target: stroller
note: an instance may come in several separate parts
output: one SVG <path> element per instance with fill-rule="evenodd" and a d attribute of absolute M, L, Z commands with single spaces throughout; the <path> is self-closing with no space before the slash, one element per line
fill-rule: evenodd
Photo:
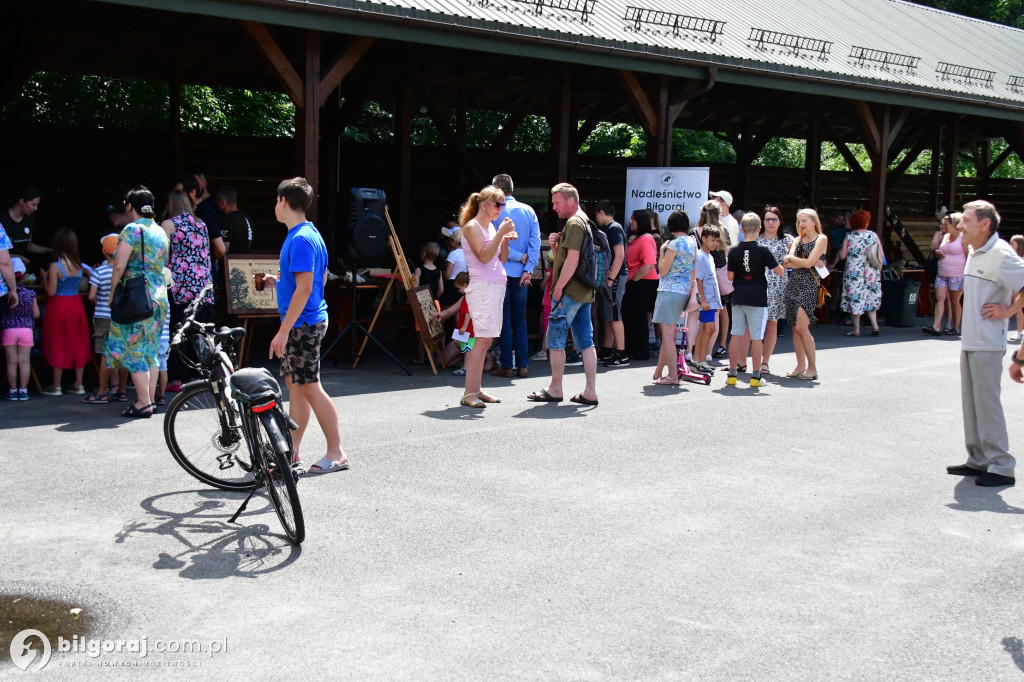
<path fill-rule="evenodd" d="M 681 332 L 681 340 L 678 354 L 677 363 L 678 375 L 681 380 L 684 379 L 696 383 L 702 383 L 709 386 L 711 382 L 711 375 L 698 372 L 690 368 L 686 361 L 685 356 L 687 327 L 681 325 L 677 325 Z"/>

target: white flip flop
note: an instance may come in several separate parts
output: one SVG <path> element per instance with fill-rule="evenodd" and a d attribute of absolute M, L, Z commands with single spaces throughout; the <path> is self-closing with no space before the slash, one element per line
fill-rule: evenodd
<path fill-rule="evenodd" d="M 320 460 L 313 464 L 304 474 L 308 476 L 325 474 L 349 469 L 350 467 L 348 460 L 342 463 L 331 459 L 325 456 Z M 314 470 L 312 466 L 319 467 L 319 470 Z"/>

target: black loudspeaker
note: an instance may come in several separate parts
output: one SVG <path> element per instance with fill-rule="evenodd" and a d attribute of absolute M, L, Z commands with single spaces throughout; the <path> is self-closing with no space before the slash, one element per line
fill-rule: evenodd
<path fill-rule="evenodd" d="M 346 201 L 339 201 L 340 206 L 347 206 L 347 213 L 342 220 L 336 221 L 335 243 L 340 247 L 338 255 L 351 264 L 357 263 L 364 266 L 380 261 L 388 251 L 389 228 L 385 220 L 386 193 L 381 189 L 352 187 Z"/>

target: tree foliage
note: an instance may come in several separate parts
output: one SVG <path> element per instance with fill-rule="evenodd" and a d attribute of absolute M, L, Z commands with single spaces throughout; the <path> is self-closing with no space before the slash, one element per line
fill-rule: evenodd
<path fill-rule="evenodd" d="M 910 0 L 915 3 L 940 9 L 963 15 L 1012 26 L 1019 28 L 1024 28 L 1024 0 Z"/>

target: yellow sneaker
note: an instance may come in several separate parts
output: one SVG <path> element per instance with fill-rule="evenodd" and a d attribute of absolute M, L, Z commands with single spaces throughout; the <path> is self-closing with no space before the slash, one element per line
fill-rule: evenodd
<path fill-rule="evenodd" d="M 767 386 L 767 383 L 762 376 L 758 378 L 751 378 L 749 386 L 753 388 L 758 388 Z"/>
<path fill-rule="evenodd" d="M 726 384 L 730 386 L 736 386 L 737 384 L 737 377 L 733 376 L 729 376 L 727 379 Z"/>

